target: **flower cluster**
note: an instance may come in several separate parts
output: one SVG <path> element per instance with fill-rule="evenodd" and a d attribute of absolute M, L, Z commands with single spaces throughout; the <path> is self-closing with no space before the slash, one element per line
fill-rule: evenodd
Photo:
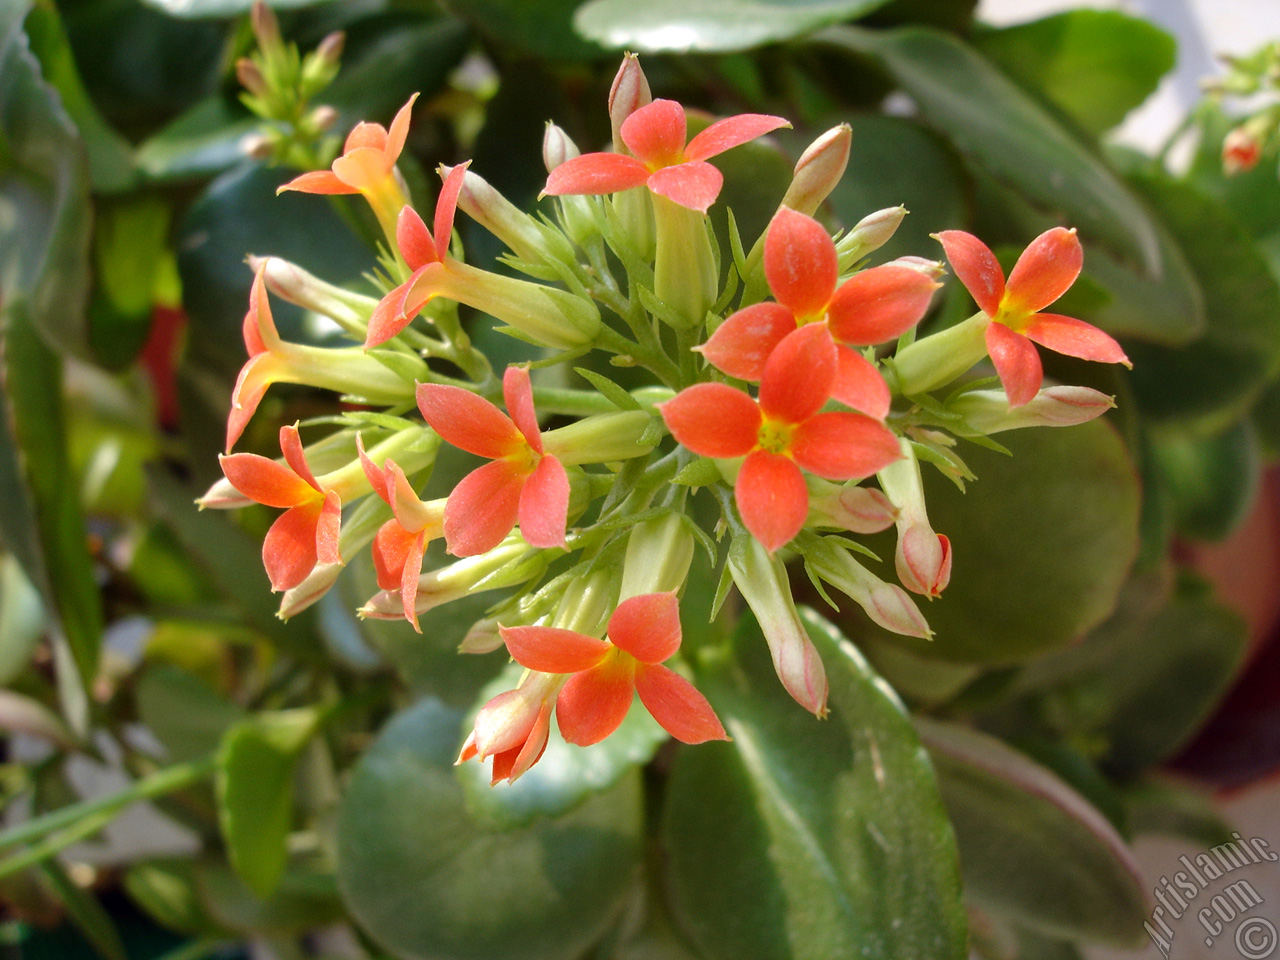
<path fill-rule="evenodd" d="M 681 105 L 652 97 L 636 57 L 625 58 L 609 99 L 613 150 L 584 154 L 552 124 L 543 151 L 554 218 L 521 212 L 465 163 L 441 170 L 442 185 L 427 227 L 396 168 L 411 123 L 412 98 L 389 126 L 359 123 L 330 169 L 304 173 L 281 188 L 319 194 L 360 194 L 385 235 L 378 289 L 367 294 L 338 288 L 283 260 L 251 258 L 255 273 L 243 334 L 248 357 L 233 391 L 221 480 L 199 502 L 220 509 L 256 503 L 284 510 L 263 541 L 263 560 L 286 617 L 317 600 L 368 545 L 379 589 L 360 610 L 362 616 L 405 620 L 420 632 L 432 608 L 465 596 L 496 590 L 496 601 L 463 645 L 472 654 L 503 648 L 526 671 L 517 685 L 480 707 L 459 759 L 491 759 L 493 780 L 516 780 L 543 755 L 554 715 L 565 741 L 586 746 L 613 733 L 638 701 L 671 736 L 690 744 L 727 737 L 714 709 L 683 675 L 680 597 L 699 547 L 730 583 L 757 617 L 784 686 L 807 710 L 826 714 L 824 667 L 797 614 L 785 562 L 800 558 L 813 576 L 856 602 L 877 625 L 907 637 L 932 635 L 911 593 L 934 599 L 948 586 L 952 544 L 929 523 L 920 464 L 968 474 L 953 445 L 1010 428 L 1079 424 L 1110 409 L 1111 398 L 1085 387 L 1044 386 L 1037 346 L 1102 363 L 1128 363 L 1117 342 L 1083 321 L 1042 312 L 1071 286 L 1082 267 L 1075 231 L 1056 228 L 1033 240 L 1007 279 L 989 248 L 960 230 L 937 234 L 952 269 L 977 303 L 978 313 L 958 324 L 918 337 L 945 268 L 916 256 L 868 267 L 866 259 L 891 237 L 905 210 L 875 212 L 837 238 L 813 217 L 845 171 L 849 127 L 828 131 L 799 159 L 792 184 L 762 236 L 722 258 L 706 213 L 719 198 L 724 177 L 709 159 L 788 124 L 778 116 L 742 115 L 713 122 L 689 137 L 690 119 Z M 280 430 L 281 460 L 234 450 L 273 383 L 302 384 L 337 392 L 349 403 L 344 414 Z M 459 305 L 493 316 L 510 335 L 541 348 L 541 359 L 495 371 L 463 327 Z M 272 320 L 271 294 L 332 319 L 353 343 L 340 347 L 285 343 Z M 460 209 L 509 249 L 502 274 L 465 263 L 452 227 Z M 868 569 L 852 536 L 892 529 L 896 531 L 895 582 Z M 443 444 L 479 458 L 468 474 L 423 500 Z M 645 370 L 649 385 L 627 389 L 609 378 L 610 364 Z M 989 356 L 1002 390 L 970 371 Z M 575 360 L 586 387 L 553 374 Z M 710 527 L 694 507 L 700 499 L 719 513 Z M 299 428 L 331 427 L 305 447 Z M 432 541 L 441 540 L 447 563 L 430 560 Z"/>

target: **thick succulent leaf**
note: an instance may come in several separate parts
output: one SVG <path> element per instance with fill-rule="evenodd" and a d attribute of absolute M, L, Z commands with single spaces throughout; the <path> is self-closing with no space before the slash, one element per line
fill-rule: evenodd
<path fill-rule="evenodd" d="M 606 47 L 651 52 L 731 52 L 790 40 L 822 27 L 860 17 L 885 5 L 886 0 L 649 0 L 641 5 L 626 0 L 591 0 L 580 8 L 574 21 L 579 32 Z"/>
<path fill-rule="evenodd" d="M 779 685 L 758 627 L 748 617 L 736 636 L 734 661 L 706 665 L 698 679 L 734 741 L 681 748 L 671 773 L 663 829 L 668 858 L 667 882 L 675 920 L 711 960 L 925 957 L 956 960 L 965 955 L 965 920 L 961 905 L 953 836 L 939 800 L 934 777 L 902 705 L 851 644 L 823 619 L 806 611 L 805 626 L 823 656 L 830 680 L 830 718 L 821 723 L 796 705 Z"/>
<path fill-rule="evenodd" d="M 917 718 L 916 725 L 930 753 L 959 843 L 967 897 L 984 910 L 1052 936 L 1128 946 L 1139 943 L 1146 907 L 1141 879 L 1131 853 L 1105 818 L 1055 775 L 998 740 L 968 728 Z"/>
<path fill-rule="evenodd" d="M 540 820 L 527 827 L 495 833 L 470 818 L 452 765 L 463 738 L 460 713 L 429 697 L 393 718 L 356 766 L 338 815 L 338 876 L 343 898 L 355 919 L 379 945 L 399 958 L 486 960 L 499 956 L 519 960 L 572 960 L 604 933 L 635 881 L 640 867 L 642 813 L 639 777 L 630 774 L 609 792 L 593 797 L 565 816 Z"/>
<path fill-rule="evenodd" d="M 214 176 L 244 161 L 242 142 L 246 136 L 257 129 L 259 121 L 242 108 L 229 102 L 224 96 L 216 95 L 200 101 L 139 145 L 135 158 L 139 169 L 150 181 L 165 182 Z"/>
<path fill-rule="evenodd" d="M 179 762 L 198 760 L 211 754 L 218 746 L 225 731 L 244 716 L 243 709 L 223 697 L 198 676 L 177 666 L 165 663 L 151 663 L 145 668 L 135 687 L 135 701 L 139 719 L 156 737 L 166 750 L 168 761 Z"/>
<path fill-rule="evenodd" d="M 1237 531 L 1248 516 L 1262 479 L 1262 462 L 1253 425 L 1245 419 L 1215 436 L 1201 437 L 1174 430 L 1162 431 L 1152 440 L 1153 468 L 1163 493 L 1170 498 L 1176 530 L 1184 537 L 1209 541 L 1223 540 Z"/>

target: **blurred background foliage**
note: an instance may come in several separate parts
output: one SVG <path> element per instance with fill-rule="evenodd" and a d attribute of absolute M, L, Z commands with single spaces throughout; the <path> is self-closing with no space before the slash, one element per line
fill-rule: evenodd
<path fill-rule="evenodd" d="M 556 746 L 524 782 L 492 792 L 452 765 L 464 720 L 504 664 L 454 653 L 485 598 L 433 611 L 420 638 L 403 623 L 358 622 L 351 611 L 373 574 L 355 565 L 318 607 L 282 624 L 257 555 L 268 513 L 198 514 L 191 502 L 215 477 L 250 282 L 246 253 L 283 255 L 334 282 L 358 287 L 376 256 L 357 208 L 274 190 L 297 171 L 270 163 L 269 137 L 287 135 L 245 109 L 234 64 L 253 47 L 247 0 L 0 0 L 0 727 L 8 737 L 0 781 L 8 828 L 0 837 L 4 936 L 34 955 L 199 958 L 252 941 L 284 959 L 307 956 L 653 960 L 866 957 L 1078 957 L 1081 944 L 1135 945 L 1147 908 L 1127 842 L 1144 831 L 1170 831 L 1215 844 L 1226 834 L 1202 788 L 1262 775 L 1278 758 L 1246 749 L 1225 767 L 1184 752 L 1233 686 L 1249 688 L 1249 625 L 1189 563 L 1202 545 L 1239 534 L 1280 445 L 1280 192 L 1273 158 L 1229 179 L 1220 146 L 1236 119 L 1207 99 L 1179 133 L 1193 153 L 1187 166 L 1111 145 L 1107 136 L 1175 64 L 1175 42 L 1154 25 L 1120 13 L 1081 9 L 1002 29 L 983 26 L 960 0 L 370 0 L 274 2 L 284 36 L 307 52 L 336 30 L 346 34 L 339 74 L 317 99 L 334 134 L 365 118 L 385 122 L 413 91 L 422 93 L 402 168 L 418 202 L 430 203 L 435 165 L 474 158 L 474 168 L 520 206 L 537 206 L 543 121 L 553 118 L 586 150 L 609 141 L 606 93 L 622 49 L 639 51 L 654 92 L 716 115 L 750 111 L 787 115 L 796 129 L 717 159 L 744 239 L 764 230 L 805 144 L 837 122 L 854 128 L 849 172 L 823 213 L 834 228 L 900 202 L 912 213 L 882 257 L 939 255 L 930 232 L 967 228 L 1009 258 L 1050 224 L 1075 225 L 1086 247 L 1085 276 L 1060 307 L 1122 338 L 1135 370 L 1096 369 L 1054 356 L 1049 373 L 1117 395 L 1108 421 L 1007 440 L 1012 456 L 970 447 L 964 456 L 980 480 L 963 493 L 930 477 L 933 525 L 953 538 L 957 560 L 953 585 L 927 612 L 937 635 L 930 644 L 883 635 L 856 611 L 825 609 L 807 622 L 832 672 L 833 720 L 819 724 L 789 701 L 747 644 L 739 668 L 698 677 L 736 741 L 674 750 L 640 725 L 589 755 Z M 334 411 L 320 393 L 286 386 L 267 397 L 242 446 L 270 455 L 277 424 Z M 686 604 L 688 640 L 733 629 L 749 645 L 754 624 L 704 623 L 719 571 L 695 569 Z M 283 303 L 276 314 L 287 338 L 324 344 L 330 331 Z M 1275 686 L 1232 743 L 1261 741 L 1276 725 Z M 972 311 L 953 282 L 929 323 L 946 326 Z M 470 260 L 491 261 L 501 250 L 470 222 L 461 225 Z M 1196 789 L 1160 772 L 1178 757 L 1208 778 Z M 436 468 L 442 492 L 465 466 Z M 1274 672 L 1274 642 L 1252 664 Z M 490 340 L 510 360 L 527 348 Z"/>

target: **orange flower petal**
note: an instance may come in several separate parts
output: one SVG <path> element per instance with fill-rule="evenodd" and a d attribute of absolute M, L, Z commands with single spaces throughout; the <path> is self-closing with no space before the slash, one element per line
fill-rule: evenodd
<path fill-rule="evenodd" d="M 624 656 L 611 656 L 594 668 L 576 674 L 568 680 L 557 699 L 556 710 L 560 731 L 566 741 L 581 746 L 587 746 L 599 742 L 616 730 L 625 717 L 633 700 L 634 684 L 634 660 Z"/>
<path fill-rule="evenodd" d="M 499 776 L 499 758 L 495 757 L 492 782 L 496 783 L 500 779 L 505 779 L 509 782 L 514 782 L 531 768 L 542 756 L 547 745 L 552 704 L 547 702 L 540 708 L 529 734 L 521 748 L 508 754 L 503 754 L 501 760 L 502 777 Z"/>
<path fill-rule="evenodd" d="M 733 377 L 754 382 L 761 378 L 765 363 L 775 347 L 788 334 L 796 329 L 795 317 L 790 309 L 778 303 L 759 303 L 738 311 L 727 318 L 698 350 L 713 366 Z"/>
<path fill-rule="evenodd" d="M 273 524 L 265 536 L 263 546 L 263 561 L 273 590 L 280 591 L 291 589 L 301 583 L 317 564 L 317 530 L 324 504 L 317 500 L 287 510 Z"/>
<path fill-rule="evenodd" d="M 906 267 L 885 265 L 860 272 L 841 285 L 834 295 L 828 308 L 829 327 L 836 342 L 856 346 L 869 346 L 895 339 L 918 323 L 927 310 L 933 293 L 940 285 L 926 274 Z"/>
<path fill-rule="evenodd" d="M 972 296 L 980 309 L 992 317 L 998 312 L 1005 290 L 1003 271 L 991 250 L 976 237 L 964 231 L 950 230 L 933 235 L 942 245 L 954 272 Z"/>
<path fill-rule="evenodd" d="M 673 100 L 657 99 L 629 115 L 620 128 L 620 135 L 627 148 L 640 160 L 652 167 L 680 162 L 686 142 L 687 126 L 684 108 Z"/>
<path fill-rule="evenodd" d="M 891 405 L 891 392 L 875 365 L 858 352 L 848 347 L 837 346 L 837 374 L 832 396 L 841 403 L 878 420 L 883 420 L 888 413 Z"/>
<path fill-rule="evenodd" d="M 748 142 L 779 128 L 792 126 L 788 121 L 780 117 L 755 114 L 742 114 L 717 121 L 695 135 L 684 150 L 684 156 L 690 160 L 704 160 L 737 146 Z"/>
<path fill-rule="evenodd" d="M 274 460 L 254 454 L 242 453 L 220 456 L 219 461 L 227 480 L 240 492 L 251 499 L 267 506 L 282 508 L 293 507 L 319 499 L 315 489 L 286 466 Z"/>
<path fill-rule="evenodd" d="M 547 195 L 595 195 L 613 193 L 644 185 L 650 173 L 643 163 L 633 157 L 609 153 L 590 153 L 573 158 L 556 167 L 549 176 L 544 191 Z"/>
<path fill-rule="evenodd" d="M 387 591 L 400 589 L 406 560 L 415 536 L 393 519 L 383 524 L 376 533 L 371 548 L 379 588 Z"/>
<path fill-rule="evenodd" d="M 229 451 L 239 439 L 270 385 L 276 381 L 279 373 L 279 362 L 271 353 L 261 353 L 250 358 L 240 370 L 232 395 L 232 406 L 228 418 L 225 449 Z"/>
<path fill-rule="evenodd" d="M 1026 404 L 1038 393 L 1043 380 L 1042 365 L 1035 347 L 1030 340 L 997 321 L 988 326 L 985 335 L 986 346 L 1009 400 L 1010 407 L 1015 408 Z"/>
<path fill-rule="evenodd" d="M 738 475 L 735 487 L 735 498 L 744 523 L 753 536 L 771 553 L 789 542 L 802 529 L 808 513 L 808 492 L 799 467 L 787 457 L 756 450 L 746 458 Z"/>
<path fill-rule="evenodd" d="M 401 574 L 400 591 L 405 618 L 418 633 L 422 633 L 418 620 L 416 609 L 416 599 L 427 538 L 425 533 L 420 531 L 415 536 L 405 554 Z"/>
<path fill-rule="evenodd" d="M 480 467 L 462 480 L 450 494 L 445 509 L 443 529 L 449 553 L 461 557 L 479 555 L 496 547 L 515 526 L 520 496 L 527 475 L 508 461 L 499 459 Z"/>
<path fill-rule="evenodd" d="M 525 667 L 539 672 L 561 674 L 577 673 L 596 667 L 610 650 L 612 646 L 606 641 L 567 629 L 541 626 L 499 627 L 500 633 L 512 658 Z"/>
<path fill-rule="evenodd" d="M 824 324 L 811 324 L 800 328 L 783 339 L 773 351 L 764 368 L 759 393 L 759 405 L 765 416 L 792 424 L 800 422 L 816 413 L 830 399 L 838 370 L 837 349 Z"/>
<path fill-rule="evenodd" d="M 570 494 L 570 484 L 564 467 L 555 456 L 547 455 L 541 458 L 533 473 L 526 480 L 520 494 L 518 517 L 521 535 L 530 545 L 539 548 L 566 547 L 567 512 Z"/>
<path fill-rule="evenodd" d="M 363 442 L 361 434 L 357 433 L 356 438 L 356 444 L 358 456 L 364 475 L 375 493 L 389 505 L 394 507 L 391 497 L 392 493 L 385 467 L 379 468 L 367 455 Z M 392 589 L 384 585 L 382 589 Z"/>
<path fill-rule="evenodd" d="M 279 432 L 279 442 L 285 461 L 295 474 L 317 491 L 321 490 L 307 462 L 297 425 L 283 425 Z"/>
<path fill-rule="evenodd" d="M 436 204 L 433 223 L 437 258 L 443 263 L 447 258 L 453 224 L 459 195 L 464 183 L 466 173 L 472 161 L 468 160 L 453 167 L 443 183 Z"/>
<path fill-rule="evenodd" d="M 662 168 L 651 174 L 646 181 L 650 190 L 680 205 L 704 214 L 717 198 L 723 185 L 723 174 L 708 162 L 691 161 Z"/>
<path fill-rule="evenodd" d="M 510 365 L 503 374 L 503 395 L 510 417 L 531 448 L 540 453 L 544 450 L 534 407 L 531 381 L 527 368 Z"/>
<path fill-rule="evenodd" d="M 1083 251 L 1075 231 L 1057 226 L 1035 238 L 1023 252 L 1009 276 L 1004 304 L 1008 310 L 1024 314 L 1034 314 L 1060 298 L 1076 280 L 1082 269 Z"/>
<path fill-rule="evenodd" d="M 340 546 L 341 500 L 340 496 L 335 490 L 329 490 L 324 497 L 321 513 L 317 526 L 316 537 L 317 562 L 321 564 L 341 564 Z"/>
<path fill-rule="evenodd" d="M 616 608 L 609 621 L 608 636 L 615 645 L 643 663 L 658 664 L 668 659 L 678 650 L 681 643 L 681 628 L 677 599 L 674 591 L 639 595 L 625 600 Z"/>
<path fill-rule="evenodd" d="M 879 421 L 857 413 L 841 411 L 818 414 L 797 426 L 789 451 L 801 468 L 824 478 L 841 481 L 869 476 L 901 457 L 898 441 L 893 433 Z"/>
<path fill-rule="evenodd" d="M 248 353 L 251 358 L 261 353 L 266 352 L 268 348 L 267 339 L 279 341 L 271 311 L 265 285 L 266 260 L 256 273 L 251 290 L 250 305 L 242 323 L 242 336 Z M 262 336 L 265 328 L 268 337 Z"/>
<path fill-rule="evenodd" d="M 1091 361 L 1132 365 L 1119 343 L 1106 333 L 1094 326 L 1078 319 L 1054 314 L 1041 313 L 1032 318 L 1032 322 L 1025 328 L 1024 335 L 1031 340 L 1058 353 Z"/>
<path fill-rule="evenodd" d="M 420 215 L 411 206 L 406 205 L 398 213 L 396 227 L 396 242 L 401 254 L 412 271 L 417 271 L 428 263 L 437 262 L 441 259 L 435 242 Z"/>
<path fill-rule="evenodd" d="M 750 452 L 756 444 L 761 418 L 759 407 L 748 395 L 725 384 L 715 383 L 702 383 L 687 388 L 659 407 L 668 428 L 677 441 L 693 452 L 702 456 L 724 458 L 743 456 Z"/>
<path fill-rule="evenodd" d="M 277 188 L 277 194 L 287 191 L 296 191 L 305 193 L 330 195 L 341 194 L 355 194 L 359 191 L 340 179 L 330 170 L 307 172 Z"/>
<path fill-rule="evenodd" d="M 333 173 L 342 181 L 359 190 L 366 190 L 376 187 L 391 175 L 393 167 L 382 150 L 369 147 L 358 147 L 335 159 L 332 165 Z"/>
<path fill-rule="evenodd" d="M 825 311 L 836 289 L 838 266 L 835 245 L 825 229 L 812 218 L 783 206 L 773 218 L 766 234 L 763 263 L 766 279 L 776 299 L 802 318 L 818 316 Z"/>
<path fill-rule="evenodd" d="M 449 385 L 419 384 L 416 393 L 418 407 L 427 423 L 446 441 L 459 448 L 482 457 L 497 458 L 506 456 L 525 446 L 525 439 L 512 420 L 492 403 L 465 389 Z"/>
<path fill-rule="evenodd" d="M 385 151 L 387 145 L 388 135 L 387 130 L 379 123 L 361 121 L 356 124 L 349 133 L 344 143 L 343 154 L 349 153 L 357 149 L 367 148 L 381 152 Z"/>
<path fill-rule="evenodd" d="M 394 165 L 403 150 L 409 129 L 411 120 L 413 107 L 419 95 L 416 91 L 397 112 L 387 132 L 383 148 L 389 164 Z"/>
<path fill-rule="evenodd" d="M 668 668 L 657 664 L 643 666 L 637 669 L 635 679 L 636 690 L 642 702 L 657 722 L 670 734 L 678 740 L 690 744 L 729 739 L 721 723 L 706 698 L 681 676 Z"/>

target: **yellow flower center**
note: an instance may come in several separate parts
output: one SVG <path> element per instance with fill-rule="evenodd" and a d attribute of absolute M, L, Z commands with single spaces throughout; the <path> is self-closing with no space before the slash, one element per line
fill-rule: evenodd
<path fill-rule="evenodd" d="M 757 443 L 759 448 L 773 454 L 785 455 L 790 447 L 795 428 L 793 424 L 782 421 L 765 418 L 758 432 Z"/>

